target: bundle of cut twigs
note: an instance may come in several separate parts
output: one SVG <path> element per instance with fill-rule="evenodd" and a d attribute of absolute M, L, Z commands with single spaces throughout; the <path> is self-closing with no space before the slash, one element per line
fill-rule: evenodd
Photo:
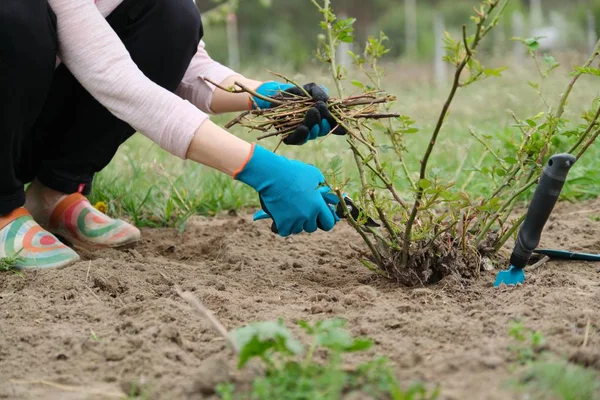
<path fill-rule="evenodd" d="M 270 109 L 256 109 L 244 112 L 236 117 L 225 126 L 228 129 L 237 125 L 261 132 L 257 139 L 259 140 L 275 136 L 280 136 L 282 141 L 303 123 L 306 113 L 315 105 L 315 101 L 309 96 L 289 96 L 273 98 L 264 97 L 240 83 L 235 81 L 236 88 L 225 88 L 205 78 L 206 81 L 224 90 L 234 93 L 247 93 L 276 105 Z M 349 122 L 365 119 L 381 119 L 398 117 L 400 114 L 390 113 L 379 113 L 379 107 L 383 104 L 393 102 L 396 98 L 379 90 L 374 90 L 340 99 L 332 97 L 327 102 L 329 111 L 338 124 L 350 125 Z M 304 90 L 301 86 L 277 73 L 276 75 Z M 333 132 L 337 127 L 337 125 L 331 127 Z"/>

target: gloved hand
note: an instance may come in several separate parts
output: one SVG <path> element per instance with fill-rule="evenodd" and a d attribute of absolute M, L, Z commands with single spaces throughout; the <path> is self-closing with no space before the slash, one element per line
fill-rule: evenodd
<path fill-rule="evenodd" d="M 329 111 L 327 105 L 329 98 L 326 87 L 319 86 L 314 83 L 310 83 L 303 86 L 304 90 L 310 95 L 315 102 L 314 107 L 308 110 L 303 123 L 297 129 L 284 139 L 284 143 L 290 145 L 300 145 L 305 144 L 308 140 L 312 140 L 326 135 L 330 132 L 336 135 L 345 135 L 347 132 L 343 127 L 339 126 Z M 306 95 L 301 89 L 294 85 L 271 81 L 263 84 L 255 91 L 262 96 L 278 99 L 276 98 L 306 97 Z M 256 97 L 252 97 L 252 107 L 255 108 L 265 109 L 273 107 L 273 103 L 264 100 Z M 332 132 L 332 127 L 336 127 L 334 131 Z"/>
<path fill-rule="evenodd" d="M 272 231 L 284 237 L 304 231 L 311 233 L 319 229 L 329 232 L 340 219 L 335 213 L 335 206 L 340 201 L 332 193 L 331 189 L 324 185 L 324 177 L 320 170 L 313 166 L 278 155 L 259 146 L 254 144 L 252 153 L 248 162 L 234 178 L 252 187 L 258 192 L 263 211 L 273 219 Z"/>

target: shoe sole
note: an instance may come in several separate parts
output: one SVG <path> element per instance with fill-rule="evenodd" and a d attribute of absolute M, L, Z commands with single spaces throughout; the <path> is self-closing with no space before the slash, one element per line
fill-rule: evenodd
<path fill-rule="evenodd" d="M 66 268 L 80 261 L 81 261 L 81 257 L 77 254 L 76 257 L 66 261 L 48 266 L 41 267 L 36 265 L 37 266 L 18 266 L 14 267 L 19 271 L 23 271 L 44 270 L 58 270 Z"/>
<path fill-rule="evenodd" d="M 113 246 L 109 245 L 101 245 L 88 243 L 78 239 L 72 238 L 68 238 L 64 236 L 59 234 L 55 234 L 62 242 L 71 246 L 71 247 L 78 248 L 84 250 L 90 251 L 104 249 L 126 250 L 135 247 L 141 240 L 141 236 L 137 237 L 125 242 Z"/>

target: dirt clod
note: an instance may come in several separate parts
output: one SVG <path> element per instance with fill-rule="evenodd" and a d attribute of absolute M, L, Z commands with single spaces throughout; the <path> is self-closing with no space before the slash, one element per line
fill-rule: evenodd
<path fill-rule="evenodd" d="M 580 348 L 571 355 L 569 359 L 571 362 L 579 364 L 585 367 L 594 368 L 600 370 L 600 349 Z"/>
<path fill-rule="evenodd" d="M 219 356 L 215 356 L 204 361 L 198 366 L 194 372 L 194 377 L 190 392 L 193 393 L 200 393 L 206 395 L 212 395 L 216 386 L 220 383 L 227 382 L 230 377 L 230 371 L 228 361 L 223 357 Z"/>

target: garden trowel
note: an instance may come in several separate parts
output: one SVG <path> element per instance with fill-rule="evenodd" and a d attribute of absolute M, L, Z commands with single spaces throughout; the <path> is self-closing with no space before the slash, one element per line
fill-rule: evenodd
<path fill-rule="evenodd" d="M 549 159 L 544 169 L 530 205 L 524 222 L 518 234 L 513 252 L 510 259 L 510 268 L 505 271 L 499 271 L 494 286 L 498 287 L 502 284 L 509 285 L 515 285 L 523 283 L 525 276 L 523 270 L 540 241 L 542 231 L 549 217 L 560 194 L 569 171 L 576 160 L 574 156 L 565 153 L 555 155 Z"/>

